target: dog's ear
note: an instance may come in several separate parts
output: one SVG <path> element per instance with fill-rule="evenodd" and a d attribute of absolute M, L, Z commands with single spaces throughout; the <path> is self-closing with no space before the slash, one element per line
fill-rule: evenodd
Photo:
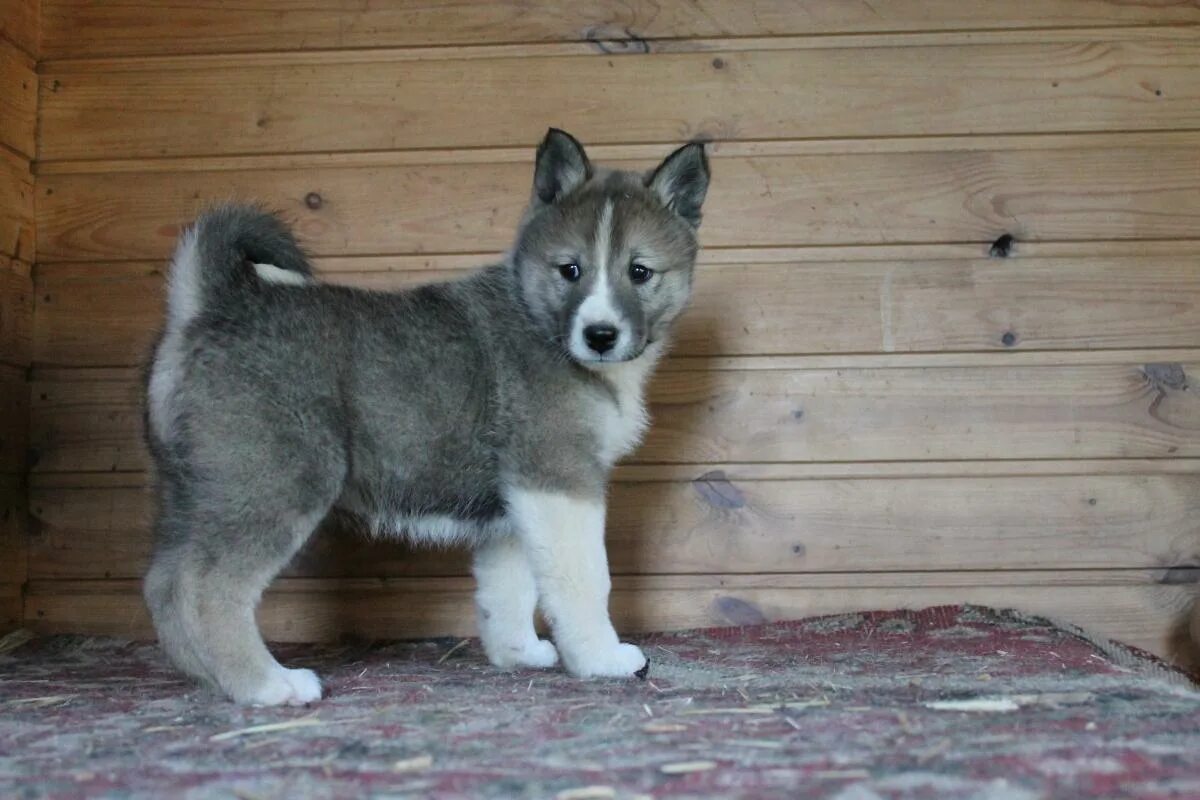
<path fill-rule="evenodd" d="M 546 204 L 557 202 L 584 183 L 592 174 L 592 168 L 581 144 L 569 134 L 556 128 L 550 128 L 537 150 L 534 183 L 534 194 L 537 199 Z"/>
<path fill-rule="evenodd" d="M 701 220 L 701 207 L 704 201 L 709 183 L 709 166 L 703 143 L 693 142 L 679 148 L 670 155 L 653 171 L 646 177 L 646 183 L 661 199 L 664 204 L 694 227 L 699 227 Z"/>

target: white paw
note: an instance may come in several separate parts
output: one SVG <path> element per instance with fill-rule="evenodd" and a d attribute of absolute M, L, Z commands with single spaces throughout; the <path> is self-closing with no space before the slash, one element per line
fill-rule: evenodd
<path fill-rule="evenodd" d="M 641 671 L 647 664 L 647 659 L 638 646 L 626 643 L 620 643 L 608 650 L 593 654 L 589 653 L 580 658 L 573 659 L 573 663 L 568 666 L 571 673 L 579 678 L 604 677 L 630 677 Z"/>
<path fill-rule="evenodd" d="M 523 667 L 540 668 L 547 668 L 555 666 L 558 662 L 558 652 L 554 645 L 546 640 L 536 639 L 521 646 L 486 648 L 489 659 L 494 666 L 504 669 L 514 669 Z"/>
<path fill-rule="evenodd" d="M 313 670 L 306 669 L 285 669 L 284 671 L 293 691 L 293 698 L 291 702 L 295 704 L 306 704 L 322 699 L 322 687 L 319 679 Z"/>
<path fill-rule="evenodd" d="M 288 669 L 280 666 L 271 672 L 269 678 L 251 690 L 235 693 L 233 699 L 238 702 L 258 706 L 303 705 L 320 699 L 322 693 L 321 684 L 315 673 L 306 669 Z"/>
<path fill-rule="evenodd" d="M 558 662 L 558 653 L 556 648 L 550 641 L 539 639 L 525 648 L 521 656 L 522 663 L 527 667 L 546 668 L 555 666 Z"/>

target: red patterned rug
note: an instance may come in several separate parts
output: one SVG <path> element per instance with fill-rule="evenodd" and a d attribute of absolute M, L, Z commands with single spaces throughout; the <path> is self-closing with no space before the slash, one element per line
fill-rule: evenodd
<path fill-rule="evenodd" d="M 1200 798 L 1200 693 L 1180 674 L 1147 656 L 1035 618 L 976 607 L 847 615 L 741 628 L 712 629 L 640 637 L 653 663 L 647 681 L 580 683 L 558 672 L 499 673 L 487 666 L 474 640 L 277 648 L 282 662 L 318 670 L 330 696 L 306 710 L 239 708 L 177 678 L 153 646 L 93 638 L 59 637 L 35 640 L 0 655 L 0 796 L 7 798 L 335 798 L 388 797 L 491 798 L 777 797 L 864 800 L 911 798 Z"/>

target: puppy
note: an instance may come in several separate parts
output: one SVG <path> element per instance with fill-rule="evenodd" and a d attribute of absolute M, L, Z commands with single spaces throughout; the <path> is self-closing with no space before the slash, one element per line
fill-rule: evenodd
<path fill-rule="evenodd" d="M 206 213 L 181 238 L 171 266 L 166 320 L 147 375 L 147 434 L 157 480 L 156 551 L 143 588 L 161 643 L 178 668 L 244 704 L 301 704 L 320 699 L 322 688 L 313 671 L 281 667 L 265 647 L 254 618 L 261 593 L 327 516 L 336 510 L 360 519 L 374 535 L 473 548 L 479 633 L 489 661 L 501 668 L 563 666 L 578 678 L 634 676 L 648 664 L 638 647 L 620 641 L 606 612 L 610 585 L 604 541 L 606 489 L 614 463 L 637 445 L 648 423 L 643 396 L 647 377 L 663 354 L 672 324 L 688 304 L 709 168 L 702 144 L 686 144 L 646 175 L 594 167 L 575 138 L 552 128 L 537 150 L 532 195 L 506 259 L 460 280 L 396 292 L 367 291 L 319 283 L 286 225 L 256 208 L 229 204 Z M 549 622 L 554 643 L 539 639 L 533 624 L 537 607 Z"/>

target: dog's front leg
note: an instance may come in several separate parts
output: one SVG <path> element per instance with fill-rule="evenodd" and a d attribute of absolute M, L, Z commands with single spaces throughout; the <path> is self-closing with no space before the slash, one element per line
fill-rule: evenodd
<path fill-rule="evenodd" d="M 508 499 L 508 505 L 535 579 L 542 611 L 550 623 L 559 653 L 567 670 L 576 677 L 632 676 L 646 666 L 646 659 L 637 646 L 620 642 L 609 618 L 607 606 L 611 585 L 604 542 L 605 507 L 602 500 L 534 490 L 512 490 Z"/>
<path fill-rule="evenodd" d="M 525 667 L 551 667 L 559 661 L 554 645 L 538 638 L 534 625 L 534 615 L 537 597 L 535 580 L 521 542 L 514 537 L 499 535 L 485 542 L 476 549 L 473 570 L 477 580 L 476 603 L 479 633 L 486 654 L 493 665 L 506 669 Z"/>

